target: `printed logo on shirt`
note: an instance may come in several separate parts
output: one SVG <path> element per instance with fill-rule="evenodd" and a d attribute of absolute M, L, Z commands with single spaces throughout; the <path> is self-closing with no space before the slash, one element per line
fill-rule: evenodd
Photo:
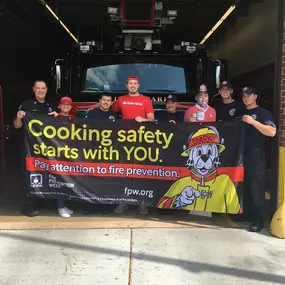
<path fill-rule="evenodd" d="M 111 120 L 115 120 L 115 117 L 113 116 L 109 116 L 110 121 Z"/>
<path fill-rule="evenodd" d="M 255 120 L 256 120 L 257 116 L 258 115 L 254 114 L 250 116 Z"/>
<path fill-rule="evenodd" d="M 137 102 L 124 101 L 122 104 L 125 105 L 125 104 L 130 105 L 143 106 L 143 103 Z"/>
<path fill-rule="evenodd" d="M 229 112 L 230 117 L 231 116 L 235 116 L 234 115 L 236 111 L 236 109 L 231 109 Z"/>

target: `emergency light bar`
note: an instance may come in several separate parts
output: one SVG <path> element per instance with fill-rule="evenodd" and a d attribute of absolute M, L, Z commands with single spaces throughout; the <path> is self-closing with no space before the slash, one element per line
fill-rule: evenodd
<path fill-rule="evenodd" d="M 186 42 L 182 41 L 180 45 L 174 45 L 173 49 L 177 51 L 179 51 L 189 53 L 193 53 L 197 51 L 199 49 L 204 49 L 202 48 L 204 47 L 199 44 L 190 42 Z"/>
<path fill-rule="evenodd" d="M 85 42 L 80 42 L 79 45 L 79 51 L 82 53 L 91 53 L 97 50 L 102 50 L 102 44 L 100 42 L 94 41 L 87 41 Z"/>

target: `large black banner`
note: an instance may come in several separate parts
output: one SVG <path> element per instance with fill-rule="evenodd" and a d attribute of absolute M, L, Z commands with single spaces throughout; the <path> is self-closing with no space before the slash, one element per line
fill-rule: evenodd
<path fill-rule="evenodd" d="M 143 201 L 149 206 L 167 209 L 181 209 L 225 213 L 239 213 L 241 209 L 241 204 L 243 173 L 243 122 L 221 122 L 210 124 L 182 123 L 178 124 L 166 123 L 138 123 L 132 120 L 100 121 L 78 118 L 56 117 L 27 114 L 24 120 L 26 155 L 26 166 L 31 196 L 46 198 L 60 198 L 85 201 L 93 203 L 112 204 L 117 204 L 124 201 L 130 204 L 137 204 Z"/>

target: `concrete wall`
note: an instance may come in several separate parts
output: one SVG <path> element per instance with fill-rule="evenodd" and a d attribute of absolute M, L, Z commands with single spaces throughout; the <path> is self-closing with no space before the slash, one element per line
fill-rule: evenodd
<path fill-rule="evenodd" d="M 228 59 L 228 78 L 231 79 L 260 68 L 274 62 L 276 57 L 277 39 L 277 4 L 278 0 L 265 0 L 265 2 L 253 4 L 247 17 L 239 18 L 235 27 L 228 30 L 225 36 L 220 38 L 219 42 L 211 48 L 209 52 L 212 57 Z"/>

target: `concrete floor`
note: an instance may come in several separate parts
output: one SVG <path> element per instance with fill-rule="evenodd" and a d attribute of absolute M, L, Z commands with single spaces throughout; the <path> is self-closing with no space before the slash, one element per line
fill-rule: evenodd
<path fill-rule="evenodd" d="M 198 285 L 245 284 L 249 285 L 258 284 L 285 284 L 285 242 L 268 236 L 265 229 L 261 234 L 250 233 L 243 229 L 218 228 L 192 228 L 152 229 L 148 228 L 128 229 L 58 230 L 38 230 L 0 231 L 0 285 L 22 285 L 38 284 L 57 285 L 62 284 L 75 285 L 82 284 L 87 285 L 91 284 L 98 285 L 104 284 L 128 285 L 132 284 L 143 285 L 169 284 L 178 285 Z"/>
<path fill-rule="evenodd" d="M 236 284 L 240 285 L 285 284 L 285 240 L 276 239 L 268 234 L 268 227 L 259 234 L 247 232 L 248 224 L 235 224 L 225 215 L 215 215 L 211 218 L 190 215 L 185 211 L 178 211 L 170 215 L 161 215 L 153 208 L 147 216 L 139 215 L 136 208 L 121 215 L 112 214 L 105 216 L 98 213 L 91 216 L 85 216 L 76 208 L 75 214 L 68 220 L 61 219 L 58 215 L 54 201 L 49 207 L 42 207 L 39 217 L 28 218 L 21 215 L 17 179 L 12 178 L 7 186 L 0 185 L 0 191 L 7 190 L 0 197 L 0 285 L 82 285 L 107 285 L 111 284 L 122 285 L 154 285 L 158 284 L 181 285 L 211 285 Z"/>

